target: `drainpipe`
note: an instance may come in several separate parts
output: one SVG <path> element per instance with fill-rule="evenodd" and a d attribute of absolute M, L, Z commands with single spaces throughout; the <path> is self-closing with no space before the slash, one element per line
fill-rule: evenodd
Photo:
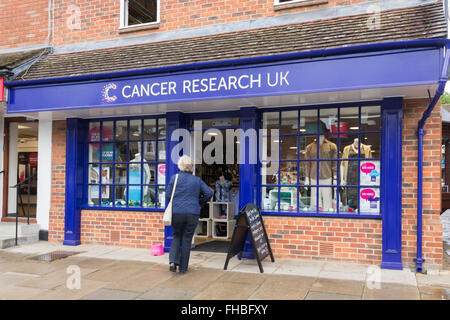
<path fill-rule="evenodd" d="M 421 120 L 419 121 L 417 133 L 418 137 L 418 189 L 417 212 L 417 256 L 414 260 L 416 263 L 416 272 L 421 273 L 423 272 L 423 264 L 425 261 L 422 256 L 422 219 L 423 181 L 423 140 L 426 133 L 424 129 L 427 120 L 430 116 L 435 106 L 444 92 L 448 77 L 449 58 L 450 54 L 449 49 L 450 49 L 450 45 L 447 41 L 444 48 L 444 64 L 438 88 L 435 95 L 426 111 L 424 113 Z"/>

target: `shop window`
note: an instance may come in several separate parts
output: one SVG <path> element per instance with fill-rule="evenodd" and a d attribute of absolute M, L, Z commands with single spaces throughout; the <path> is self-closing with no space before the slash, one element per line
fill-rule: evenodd
<path fill-rule="evenodd" d="M 382 154 L 381 145 L 381 106 L 355 106 L 314 109 L 299 109 L 286 111 L 264 112 L 262 116 L 262 128 L 268 130 L 262 140 L 262 149 L 276 155 L 271 149 L 279 148 L 279 159 L 263 157 L 261 163 L 261 206 L 265 212 L 277 212 L 295 214 L 304 214 L 366 216 L 380 216 L 381 199 L 380 201 L 381 161 Z M 279 129 L 279 135 L 275 135 L 273 129 Z"/>
<path fill-rule="evenodd" d="M 151 118 L 145 119 L 94 121 L 89 122 L 88 155 L 88 172 L 87 205 L 91 207 L 134 208 L 165 208 L 165 197 L 166 123 L 164 118 Z"/>
<path fill-rule="evenodd" d="M 141 26 L 159 23 L 160 1 L 158 0 L 121 0 L 121 28 L 128 27 Z"/>

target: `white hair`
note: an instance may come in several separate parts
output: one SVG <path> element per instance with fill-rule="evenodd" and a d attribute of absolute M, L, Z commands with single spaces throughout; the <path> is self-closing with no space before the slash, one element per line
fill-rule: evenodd
<path fill-rule="evenodd" d="M 180 171 L 188 172 L 193 173 L 194 165 L 192 158 L 186 155 L 182 155 L 178 161 L 178 167 Z"/>

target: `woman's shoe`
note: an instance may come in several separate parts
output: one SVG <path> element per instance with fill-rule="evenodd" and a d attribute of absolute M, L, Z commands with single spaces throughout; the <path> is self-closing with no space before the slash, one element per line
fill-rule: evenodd
<path fill-rule="evenodd" d="M 170 270 L 172 272 L 176 272 L 177 266 L 175 263 L 170 263 L 169 271 Z"/>

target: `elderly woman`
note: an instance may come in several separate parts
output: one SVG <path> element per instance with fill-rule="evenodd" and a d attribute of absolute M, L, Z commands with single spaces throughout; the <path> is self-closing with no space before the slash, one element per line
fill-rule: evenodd
<path fill-rule="evenodd" d="M 189 156 L 183 155 L 178 162 L 178 167 L 180 171 L 175 189 L 172 206 L 172 216 L 173 240 L 171 245 L 169 257 L 170 271 L 175 272 L 178 266 L 180 273 L 185 273 L 188 267 L 192 240 L 199 218 L 201 207 L 207 203 L 213 195 L 212 190 L 200 178 L 193 175 L 194 164 L 192 160 Z M 175 178 L 174 174 L 169 183 L 166 192 L 166 203 L 170 202 L 170 198 L 174 186 Z"/>

